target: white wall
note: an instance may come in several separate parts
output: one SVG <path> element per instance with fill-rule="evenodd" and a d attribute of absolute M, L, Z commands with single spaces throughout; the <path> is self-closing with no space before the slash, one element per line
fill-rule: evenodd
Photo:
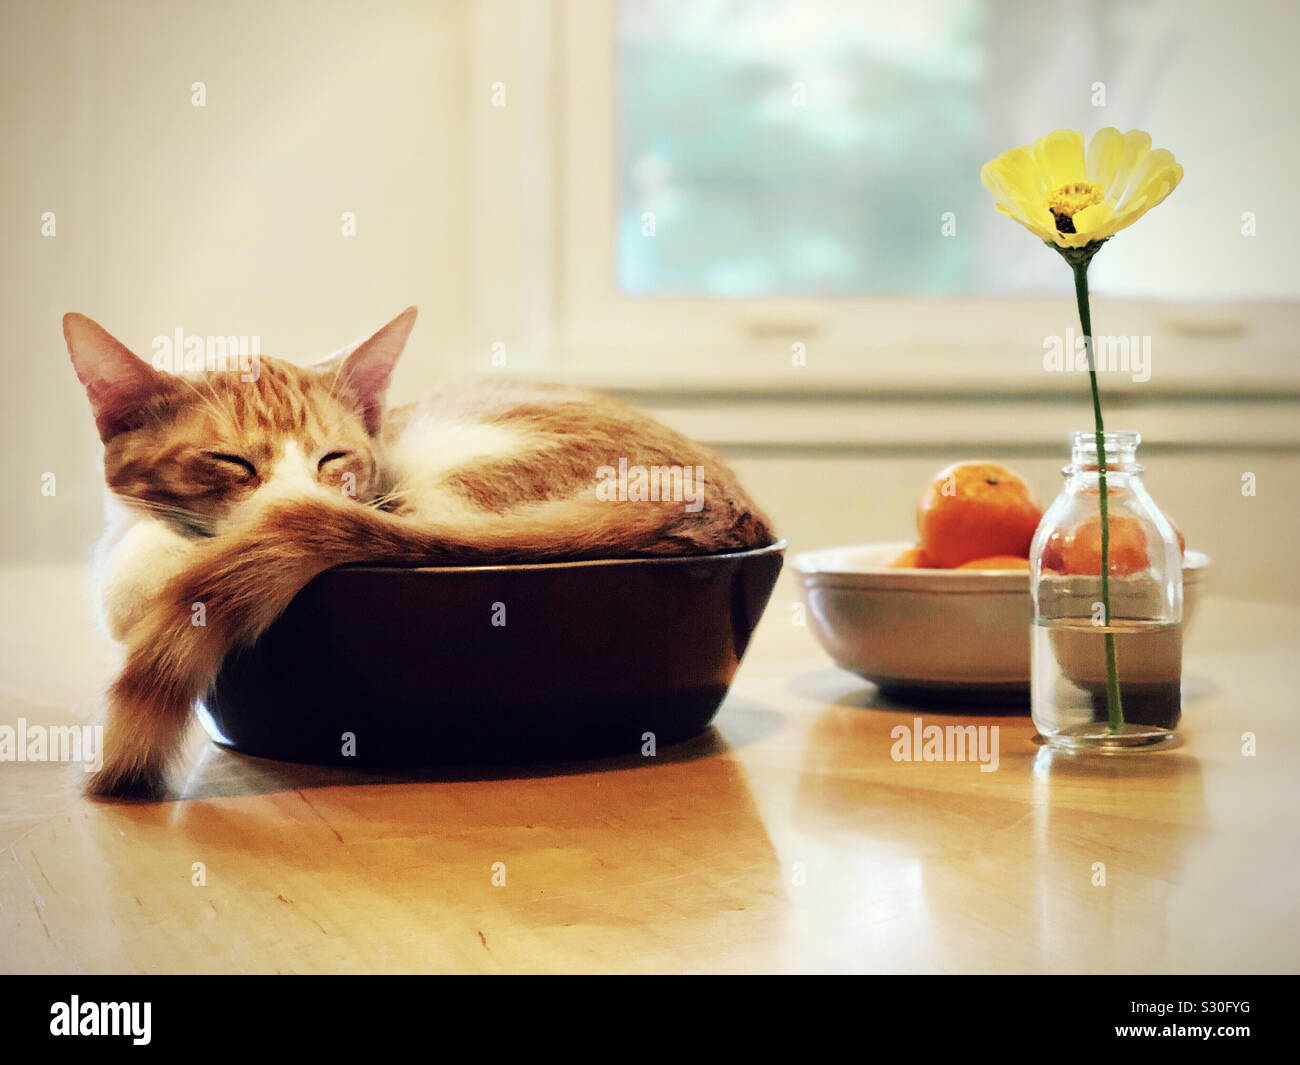
<path fill-rule="evenodd" d="M 0 41 L 5 166 L 0 171 L 4 391 L 0 403 L 5 462 L 0 464 L 0 498 L 5 499 L 0 558 L 76 557 L 97 531 L 100 491 L 97 438 L 61 338 L 60 318 L 68 309 L 88 313 L 135 350 L 148 354 L 152 338 L 181 327 L 189 334 L 260 335 L 263 353 L 297 359 L 326 354 L 370 332 L 412 302 L 423 312 L 395 388 L 413 394 L 463 351 L 469 293 L 465 273 L 470 225 L 465 149 L 469 94 L 466 66 L 467 4 L 419 2 L 170 2 L 166 0 L 6 0 Z M 357 213 L 357 237 L 341 236 L 342 211 Z M 206 108 L 191 106 L 191 84 L 206 82 Z M 41 497 L 41 474 L 56 473 L 57 496 Z M 41 215 L 56 214 L 57 236 L 41 236 Z"/>
<path fill-rule="evenodd" d="M 543 188 L 565 131 L 541 90 L 551 45 L 541 3 L 525 18 L 509 0 L 199 2 L 195 0 L 7 0 L 0 10 L 0 106 L 3 116 L 0 216 L 4 386 L 0 393 L 0 561 L 83 558 L 99 526 L 98 440 L 62 344 L 58 319 L 69 309 L 90 314 L 138 351 L 178 326 L 193 334 L 259 334 L 265 353 L 304 360 L 353 341 L 413 301 L 423 311 L 394 387 L 398 400 L 418 394 L 437 374 L 484 367 L 489 340 L 544 335 L 546 313 L 574 293 L 549 290 L 550 235 L 592 206 Z M 903 371 L 944 397 L 935 410 L 915 414 L 895 400 L 820 407 L 806 402 L 789 414 L 734 398 L 680 422 L 703 439 L 744 444 L 737 464 L 796 547 L 907 535 L 914 496 L 934 468 L 973 454 L 1008 458 L 1051 494 L 1065 431 L 1074 427 L 1085 400 L 1066 417 L 1039 396 L 991 401 L 977 394 L 1015 383 L 1001 362 L 924 363 L 900 349 L 872 364 L 851 351 L 823 381 L 831 394 L 846 379 L 864 394 Z M 1181 521 L 1193 545 L 1218 555 L 1226 588 L 1279 599 L 1300 597 L 1294 551 L 1300 529 L 1300 423 L 1292 310 L 1260 310 L 1234 335 L 1161 347 L 1160 389 L 1176 392 L 1188 370 L 1219 395 L 1250 386 L 1256 394 L 1206 410 L 1155 399 L 1136 424 L 1184 450 L 1152 458 L 1153 492 Z M 1115 294 L 1139 290 L 1153 249 L 1195 264 L 1212 290 L 1216 270 L 1295 281 L 1291 240 L 1278 241 L 1297 172 L 1295 112 L 1265 105 L 1296 73 L 1276 27 L 1285 5 L 1255 2 L 1211 14 L 1225 44 L 1219 54 L 1179 53 L 1181 97 L 1152 101 L 1158 125 L 1189 167 L 1175 204 L 1144 218 L 1142 255 L 1114 256 L 1106 287 Z M 668 393 L 687 375 L 712 370 L 661 324 L 625 347 L 603 345 L 588 364 L 593 384 L 633 375 Z M 990 450 L 989 411 L 1005 412 L 996 439 L 1030 441 L 1034 449 Z M 1260 211 L 1261 237 L 1247 243 L 1233 226 L 1243 209 Z M 806 437 L 810 424 L 856 447 L 829 454 Z M 489 85 L 502 79 L 512 87 L 510 107 L 488 110 Z M 763 368 L 736 355 L 732 382 L 751 383 Z M 1233 494 L 1242 471 L 1259 473 L 1259 497 Z M 1032 340 L 1005 359 L 1041 359 L 1039 324 Z M 597 60 L 572 49 L 553 58 L 566 69 Z M 358 236 L 340 235 L 340 212 L 356 211 Z M 41 236 L 41 212 L 57 213 L 57 237 Z M 191 83 L 206 82 L 207 107 L 191 106 Z M 1052 322 L 1072 322 L 1070 301 L 1051 307 Z M 56 473 L 57 495 L 41 496 L 42 473 Z M 816 351 L 807 374 L 827 372 L 827 357 Z M 1221 213 L 1228 230 L 1214 235 L 1204 221 Z M 1272 405 L 1260 403 L 1276 382 L 1288 380 Z M 659 397 L 666 417 L 678 419 L 675 401 Z M 1279 339 L 1252 355 L 1260 332 Z M 789 345 L 777 339 L 772 350 L 787 363 Z M 588 12 L 598 0 L 555 7 Z M 1123 320 L 1102 301 L 1107 323 Z M 1042 271 L 1061 267 L 1046 251 Z"/>

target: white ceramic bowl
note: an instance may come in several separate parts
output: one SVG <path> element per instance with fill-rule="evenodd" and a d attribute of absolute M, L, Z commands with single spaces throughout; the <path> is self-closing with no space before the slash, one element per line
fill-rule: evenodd
<path fill-rule="evenodd" d="M 821 549 L 797 554 L 792 566 L 802 590 L 813 632 L 837 665 L 860 675 L 892 695 L 1023 701 L 1029 688 L 1031 603 L 1027 571 L 890 569 L 886 563 L 911 544 L 898 542 Z M 1188 550 L 1184 562 L 1184 629 L 1191 623 L 1210 560 L 1204 553 Z"/>

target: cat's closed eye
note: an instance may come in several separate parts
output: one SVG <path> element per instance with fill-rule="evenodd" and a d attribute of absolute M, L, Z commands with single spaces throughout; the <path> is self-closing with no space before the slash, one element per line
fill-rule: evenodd
<path fill-rule="evenodd" d="M 225 468 L 227 472 L 234 473 L 242 479 L 250 479 L 257 476 L 257 469 L 251 461 L 239 455 L 221 452 L 203 452 L 205 458 Z"/>
<path fill-rule="evenodd" d="M 369 453 L 351 449 L 339 448 L 325 453 L 318 459 L 316 477 L 319 484 L 341 487 L 350 496 L 365 495 L 374 476 L 374 463 Z"/>

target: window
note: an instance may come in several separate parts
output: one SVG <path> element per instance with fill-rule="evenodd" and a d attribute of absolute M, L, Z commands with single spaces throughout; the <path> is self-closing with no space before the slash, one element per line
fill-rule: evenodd
<path fill-rule="evenodd" d="M 1200 256 L 1178 240 L 1165 256 L 1157 240 L 1145 241 L 1159 266 L 1122 278 L 1100 257 L 1094 277 L 1160 297 L 1300 295 L 1300 276 L 1268 255 L 1244 254 L 1232 273 L 1203 268 L 1217 240 L 1242 253 L 1241 212 L 1202 197 L 1206 181 L 1229 179 L 1218 191 L 1242 193 L 1241 208 L 1286 212 L 1297 143 L 1290 103 L 1300 84 L 1278 31 L 1300 29 L 1296 10 L 1279 4 L 1271 17 L 1243 18 L 1219 5 L 1172 0 L 1116 5 L 1087 0 L 1032 4 L 1002 0 L 917 0 L 907 4 L 854 0 L 618 0 L 616 22 L 618 95 L 616 114 L 620 195 L 617 243 L 618 288 L 630 296 L 743 298 L 877 296 L 980 296 L 1030 288 L 1069 290 L 1068 276 L 1053 272 L 1026 238 L 995 216 L 977 175 L 984 161 L 1063 124 L 1091 132 L 1104 124 L 1141 125 L 1195 166 L 1194 180 L 1178 191 L 1178 221 L 1165 212 L 1143 221 L 1143 229 L 1195 225 L 1202 234 Z M 1258 136 L 1258 154 L 1240 153 L 1238 174 L 1200 169 L 1228 145 L 1246 147 Z M 1280 147 L 1291 157 L 1270 174 L 1257 170 Z M 1225 106 L 1246 85 L 1251 95 Z"/>
<path fill-rule="evenodd" d="M 1270 0 L 1249 18 L 1212 0 L 909 0 L 558 0 L 497 9 L 496 23 L 477 27 L 476 67 L 482 79 L 513 78 L 512 115 L 481 112 L 476 193 L 498 245 L 479 245 L 486 342 L 526 308 L 532 325 L 522 345 L 553 367 L 672 369 L 683 376 L 786 373 L 792 345 L 802 343 L 853 376 L 894 372 L 952 383 L 1023 376 L 1041 368 L 1042 339 L 1073 323 L 1070 272 L 1030 234 L 996 212 L 978 177 L 985 160 L 1056 128 L 1143 127 L 1178 155 L 1189 175 L 1168 203 L 1099 255 L 1091 271 L 1096 315 L 1109 331 L 1160 336 L 1166 365 L 1206 378 L 1250 348 L 1249 373 L 1294 377 L 1300 272 L 1287 236 L 1300 143 L 1292 106 L 1300 81 L 1288 44 L 1300 35 L 1300 8 Z M 542 169 L 510 167 L 524 142 L 545 148 Z M 499 266 L 522 262 L 509 286 Z M 1073 387 L 1037 376 L 1032 388 Z M 1273 301 L 1259 313 L 1242 301 Z"/>
<path fill-rule="evenodd" d="M 976 292 L 992 273 L 982 269 L 974 242 L 942 238 L 941 215 L 949 213 L 949 230 L 975 216 L 983 193 L 976 176 L 989 151 L 979 99 L 988 79 L 988 6 L 978 0 L 864 6 L 859 0 L 770 0 L 766 3 L 624 0 L 618 4 L 617 46 L 620 203 L 617 267 L 620 289 L 628 295 L 767 298 L 788 296 L 939 295 Z"/>

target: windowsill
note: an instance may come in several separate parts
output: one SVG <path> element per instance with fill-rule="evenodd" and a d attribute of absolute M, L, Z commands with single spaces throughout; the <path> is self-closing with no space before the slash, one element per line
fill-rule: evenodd
<path fill-rule="evenodd" d="M 820 350 L 810 346 L 805 365 L 791 365 L 791 356 L 778 345 L 729 350 L 676 348 L 669 356 L 662 349 L 630 344 L 611 349 L 556 348 L 547 366 L 518 371 L 523 376 L 630 394 L 728 397 L 757 399 L 786 397 L 852 399 L 924 397 L 975 400 L 1034 397 L 1068 398 L 1088 389 L 1086 371 L 1046 371 L 1041 351 L 1009 353 L 1004 349 L 910 349 L 893 352 Z M 1102 371 L 1100 381 L 1104 394 L 1151 402 L 1178 397 L 1286 400 L 1300 400 L 1300 352 L 1267 353 L 1230 341 L 1194 342 L 1151 356 L 1149 372 Z"/>
<path fill-rule="evenodd" d="M 726 451 L 771 453 L 988 448 L 1008 452 L 1058 452 L 1067 430 L 1088 428 L 1091 416 L 1087 373 L 1044 371 L 1042 351 L 987 346 L 911 347 L 894 351 L 808 347 L 806 365 L 792 365 L 787 342 L 741 345 L 727 350 L 629 344 L 613 348 L 556 350 L 553 365 L 510 373 L 609 392 L 647 409 L 686 434 Z M 1257 335 L 1208 337 L 1162 336 L 1153 344 L 1149 378 L 1135 381 L 1131 373 L 1101 373 L 1103 400 L 1110 425 L 1140 429 L 1151 451 L 1300 451 L 1300 360 L 1292 350 L 1269 349 Z"/>
<path fill-rule="evenodd" d="M 885 396 L 974 397 L 1072 396 L 1087 387 L 1085 361 L 1080 351 L 1073 370 L 1045 369 L 1049 342 L 1067 349 L 1079 340 L 1071 302 L 1056 300 L 898 301 L 864 303 L 857 317 L 861 324 L 820 337 L 815 330 L 782 329 L 778 318 L 757 330 L 729 305 L 700 306 L 687 318 L 674 307 L 640 303 L 624 318 L 612 313 L 593 329 L 558 331 L 542 364 L 523 371 L 529 375 L 628 393 L 748 397 L 779 396 L 873 398 Z M 1142 401 L 1176 397 L 1300 398 L 1300 304 L 1277 302 L 1166 305 L 1154 302 L 1100 298 L 1094 303 L 1094 322 L 1105 321 L 1123 343 L 1142 353 L 1135 362 L 1122 347 L 1113 354 L 1131 360 L 1105 370 L 1106 348 L 1099 347 L 1102 389 L 1108 394 Z"/>

